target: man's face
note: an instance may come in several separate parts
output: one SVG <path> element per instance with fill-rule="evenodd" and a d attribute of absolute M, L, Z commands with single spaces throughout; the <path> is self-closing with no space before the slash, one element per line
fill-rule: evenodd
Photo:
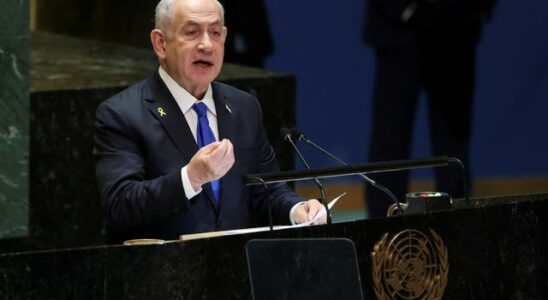
<path fill-rule="evenodd" d="M 165 54 L 164 67 L 173 78 L 184 88 L 195 95 L 204 93 L 210 82 L 216 78 L 221 70 L 224 53 L 224 45 L 226 37 L 226 28 L 222 24 L 220 8 L 213 0 L 182 0 L 177 3 L 173 13 L 171 25 L 168 29 L 169 33 L 164 33 L 165 45 Z"/>

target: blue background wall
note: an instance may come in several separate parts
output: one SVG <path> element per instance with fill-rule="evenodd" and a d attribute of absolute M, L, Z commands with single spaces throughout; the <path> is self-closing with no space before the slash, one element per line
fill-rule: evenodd
<path fill-rule="evenodd" d="M 365 1 L 340 1 L 335 5 L 330 1 L 304 1 L 270 0 L 266 2 L 276 47 L 275 52 L 267 61 L 267 69 L 291 73 L 297 75 L 297 126 L 312 139 L 351 163 L 358 164 L 367 162 L 370 131 L 371 94 L 375 64 L 372 49 L 362 44 L 360 31 Z M 548 113 L 548 0 L 526 0 L 522 1 L 498 0 L 492 19 L 484 28 L 483 36 L 478 46 L 477 83 L 472 148 L 472 172 L 475 177 L 501 177 L 548 176 L 548 127 L 545 120 Z M 430 157 L 424 100 L 421 102 L 417 119 L 413 157 Z M 321 167 L 334 165 L 329 161 L 303 146 L 312 166 Z M 420 172 L 414 176 L 423 177 L 431 176 L 430 172 Z"/>

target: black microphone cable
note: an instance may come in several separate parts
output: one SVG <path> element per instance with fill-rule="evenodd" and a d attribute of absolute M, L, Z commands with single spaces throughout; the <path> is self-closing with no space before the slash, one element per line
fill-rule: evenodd
<path fill-rule="evenodd" d="M 307 162 L 304 157 L 295 144 L 291 136 L 291 132 L 288 128 L 284 127 L 282 128 L 281 128 L 280 132 L 283 138 L 290 143 L 292 147 L 298 155 L 301 161 L 302 161 L 306 168 L 310 170 L 311 168 Z M 314 180 L 319 189 L 321 194 L 319 200 L 326 210 L 327 222 L 329 225 L 331 222 L 330 211 L 328 206 L 326 202 L 326 198 L 325 193 L 323 186 L 317 177 L 314 177 Z"/>
<path fill-rule="evenodd" d="M 293 126 L 291 129 L 291 135 L 297 138 L 297 141 L 304 141 L 332 159 L 336 161 L 342 165 L 347 166 L 349 165 L 334 155 L 318 145 L 310 140 L 304 136 L 305 135 Z M 387 188 L 373 180 L 361 172 L 358 176 L 362 177 L 365 181 L 387 194 L 396 205 L 398 209 L 399 215 L 403 215 L 403 211 L 400 203 L 395 195 Z"/>

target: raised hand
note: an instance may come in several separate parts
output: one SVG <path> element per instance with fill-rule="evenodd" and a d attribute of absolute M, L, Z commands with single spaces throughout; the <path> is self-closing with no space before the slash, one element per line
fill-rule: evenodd
<path fill-rule="evenodd" d="M 235 161 L 232 142 L 224 138 L 222 141 L 209 144 L 199 149 L 199 150 L 192 158 L 187 167 L 187 171 L 188 177 L 193 188 L 197 190 L 204 184 L 213 180 L 217 180 L 226 174 L 233 165 Z"/>

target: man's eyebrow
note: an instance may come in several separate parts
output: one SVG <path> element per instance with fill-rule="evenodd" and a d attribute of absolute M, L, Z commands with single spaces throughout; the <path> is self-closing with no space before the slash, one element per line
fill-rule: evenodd
<path fill-rule="evenodd" d="M 188 20 L 183 26 L 200 26 L 204 24 L 205 23 L 200 23 L 192 20 Z M 222 26 L 222 22 L 219 20 L 218 20 L 211 23 L 206 23 L 206 25 L 211 26 Z"/>
<path fill-rule="evenodd" d="M 197 26 L 201 25 L 197 22 L 193 21 L 188 21 L 184 24 L 183 25 L 184 27 L 193 26 Z"/>

